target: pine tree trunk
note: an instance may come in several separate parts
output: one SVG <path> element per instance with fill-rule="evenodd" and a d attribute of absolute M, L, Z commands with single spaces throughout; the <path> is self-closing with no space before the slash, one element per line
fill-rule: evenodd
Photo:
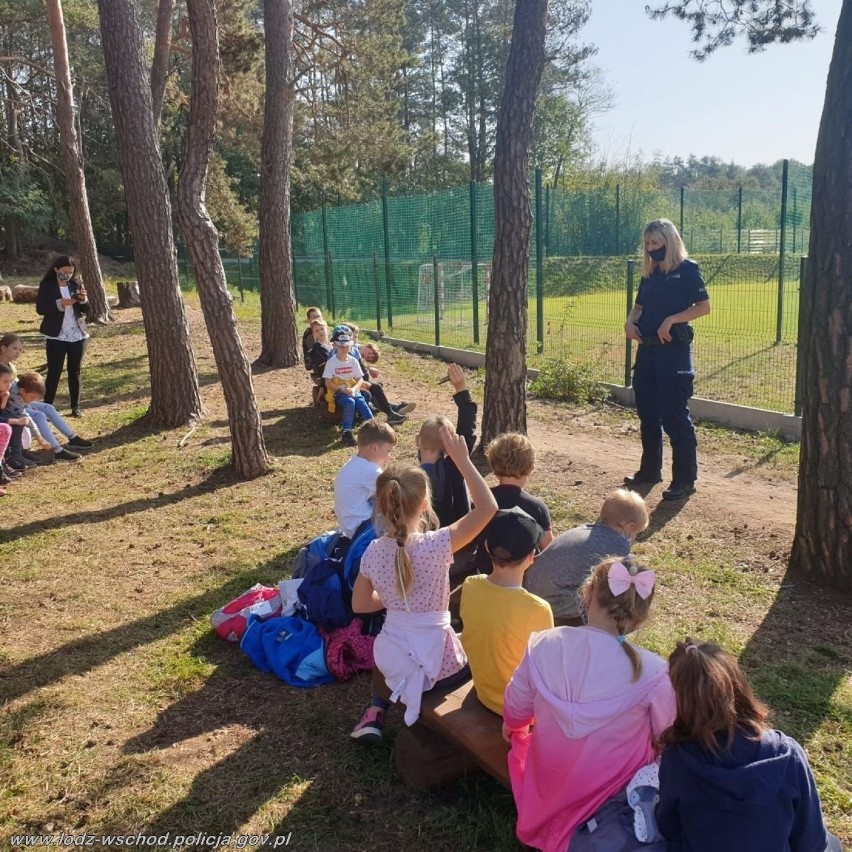
<path fill-rule="evenodd" d="M 532 117 L 545 58 L 544 49 L 547 0 L 520 0 L 516 3 L 512 39 L 508 59 L 505 87 L 497 129 L 494 175 L 495 217 L 495 242 L 490 290 L 482 441 L 483 446 L 504 431 L 526 432 L 526 370 L 527 290 L 530 233 L 532 220 L 528 176 L 528 163 L 532 134 Z"/>
<path fill-rule="evenodd" d="M 264 443 L 261 418 L 254 393 L 250 367 L 241 343 L 223 265 L 218 250 L 218 236 L 205 205 L 206 178 L 215 132 L 218 107 L 219 53 L 214 0 L 188 0 L 187 7 L 192 43 L 191 102 L 185 159 L 178 187 L 178 214 L 194 270 L 203 312 L 225 398 L 232 441 L 232 463 L 236 474 L 247 480 L 268 472 L 268 459 Z"/>
<path fill-rule="evenodd" d="M 18 129 L 19 110 L 16 103 L 16 88 L 11 78 L 7 76 L 6 81 L 6 129 L 8 146 L 17 156 L 11 168 L 11 177 L 10 182 L 16 187 L 21 183 L 21 165 L 23 161 L 23 152 Z M 11 213 L 4 218 L 4 244 L 5 256 L 7 260 L 17 258 L 21 252 L 19 219 Z"/>
<path fill-rule="evenodd" d="M 852 244 L 849 239 L 852 232 L 852 2 L 846 0 L 842 7 L 827 83 L 826 96 L 815 155 L 809 255 L 800 308 L 803 312 L 798 355 L 803 359 L 803 412 L 796 529 L 789 568 L 816 581 L 852 591 Z"/>
<path fill-rule="evenodd" d="M 148 416 L 153 425 L 178 426 L 198 417 L 202 409 L 187 317 L 179 289 L 177 263 L 171 220 L 171 209 L 153 117 L 149 77 L 142 50 L 142 35 L 133 0 L 98 0 L 102 44 L 134 249 L 136 271 L 139 283 L 151 379 L 151 401 Z"/>
<path fill-rule="evenodd" d="M 261 324 L 261 352 L 257 360 L 258 365 L 274 367 L 289 367 L 300 363 L 300 353 L 296 329 L 294 291 L 290 239 L 290 167 L 292 144 L 294 88 L 291 69 L 292 42 L 294 21 L 291 0 L 264 0 L 266 86 L 265 107 L 261 154 L 261 175 L 259 229 Z"/>
<path fill-rule="evenodd" d="M 52 43 L 57 91 L 57 121 L 59 132 L 62 164 L 69 196 L 70 216 L 73 231 L 75 236 L 82 274 L 90 305 L 88 321 L 100 324 L 113 320 L 103 283 L 91 219 L 84 171 L 78 143 L 65 27 L 61 0 L 45 0 Z"/>
<path fill-rule="evenodd" d="M 154 54 L 151 69 L 152 112 L 155 127 L 159 127 L 166 85 L 168 77 L 172 22 L 175 0 L 159 0 L 155 40 Z"/>

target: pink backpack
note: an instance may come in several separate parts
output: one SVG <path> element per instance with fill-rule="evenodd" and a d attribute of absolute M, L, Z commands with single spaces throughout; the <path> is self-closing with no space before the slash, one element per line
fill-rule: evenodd
<path fill-rule="evenodd" d="M 232 642 L 239 642 L 246 630 L 249 617 L 255 615 L 264 620 L 281 614 L 282 602 L 278 589 L 256 584 L 228 604 L 212 613 L 210 617 L 212 626 L 221 639 Z"/>

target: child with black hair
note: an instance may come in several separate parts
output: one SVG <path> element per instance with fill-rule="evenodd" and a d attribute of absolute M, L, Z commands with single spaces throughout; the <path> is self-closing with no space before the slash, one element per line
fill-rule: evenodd
<path fill-rule="evenodd" d="M 746 677 L 735 658 L 718 645 L 689 639 L 678 644 L 669 658 L 669 674 L 678 709 L 673 723 L 662 736 L 664 747 L 659 769 L 660 799 L 656 809 L 657 826 L 670 844 L 670 852 L 717 852 L 724 849 L 757 852 L 840 852 L 840 842 L 826 831 L 816 786 L 806 754 L 798 742 L 767 724 L 768 710 L 754 695 Z"/>

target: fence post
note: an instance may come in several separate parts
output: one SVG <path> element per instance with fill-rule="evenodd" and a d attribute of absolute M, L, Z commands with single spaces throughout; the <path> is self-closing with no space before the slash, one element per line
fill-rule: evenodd
<path fill-rule="evenodd" d="M 797 208 L 797 187 L 794 186 L 792 190 L 792 214 L 791 218 L 792 228 L 792 252 L 794 255 L 797 251 L 797 221 L 798 217 Z"/>
<path fill-rule="evenodd" d="M 440 308 L 439 281 L 439 265 L 437 255 L 433 255 L 433 260 L 432 262 L 433 270 L 434 322 L 434 332 L 435 346 L 440 347 L 441 343 L 440 328 L 441 313 Z"/>
<path fill-rule="evenodd" d="M 330 258 L 326 209 L 325 202 L 321 207 L 321 216 L 324 262 L 324 270 L 326 289 L 326 304 L 330 311 L 333 300 L 332 291 L 333 290 L 331 272 L 329 264 Z"/>
<path fill-rule="evenodd" d="M 627 312 L 625 316 L 629 315 L 633 305 L 635 259 L 628 259 L 627 264 Z M 626 343 L 625 351 L 624 374 L 624 387 L 629 387 L 631 383 L 632 349 L 632 340 L 625 337 Z"/>
<path fill-rule="evenodd" d="M 802 404 L 804 373 L 804 368 L 802 356 L 804 304 L 805 296 L 805 279 L 808 257 L 803 255 L 800 259 L 798 314 L 796 352 L 796 365 L 794 399 L 794 414 L 800 417 L 802 413 Z"/>
<path fill-rule="evenodd" d="M 742 200 L 743 196 L 742 185 L 738 189 L 738 203 L 737 226 L 737 253 L 740 255 L 741 251 L 742 221 Z"/>
<path fill-rule="evenodd" d="M 685 193 L 685 189 L 682 185 L 680 188 L 680 205 L 679 222 L 680 226 L 679 230 L 682 236 L 684 231 L 684 209 Z"/>
<path fill-rule="evenodd" d="M 387 297 L 387 318 L 389 329 L 393 328 L 392 301 L 392 275 L 390 251 L 389 226 L 388 216 L 387 193 L 387 185 L 385 179 L 382 182 L 382 206 L 383 234 L 385 269 L 385 273 Z"/>
<path fill-rule="evenodd" d="M 788 192 L 789 160 L 785 159 L 783 163 L 782 180 L 781 215 L 778 279 L 777 313 L 776 324 L 776 335 L 775 344 L 780 343 L 782 339 L 784 314 L 784 288 L 785 266 L 786 237 L 787 203 Z"/>
<path fill-rule="evenodd" d="M 244 294 L 243 281 L 241 257 L 241 252 L 237 251 L 238 269 L 238 286 L 240 294 L 240 298 L 241 302 L 244 302 Z"/>
<path fill-rule="evenodd" d="M 325 263 L 327 279 L 327 285 L 330 302 L 330 309 L 332 318 L 336 320 L 335 289 L 333 285 L 333 262 L 331 252 L 326 253 Z"/>
<path fill-rule="evenodd" d="M 377 253 L 373 253 L 373 274 L 375 294 L 376 319 L 377 327 L 377 331 L 381 333 L 382 329 L 381 320 L 380 284 L 379 277 L 379 266 Z"/>
<path fill-rule="evenodd" d="M 551 187 L 547 186 L 545 189 L 545 227 L 544 240 L 545 256 L 550 258 L 550 239 L 551 217 Z"/>
<path fill-rule="evenodd" d="M 542 172 L 540 167 L 535 169 L 535 213 L 536 235 L 536 329 L 537 353 L 541 354 L 544 349 L 543 287 L 543 269 L 542 196 Z"/>
<path fill-rule="evenodd" d="M 620 245 L 620 184 L 616 184 L 615 193 L 615 249 L 614 254 L 616 257 L 619 253 Z"/>
<path fill-rule="evenodd" d="M 473 343 L 478 345 L 480 341 L 479 318 L 478 251 L 478 229 L 477 225 L 476 182 L 470 180 L 469 188 L 470 236 L 471 262 L 471 288 L 473 315 Z"/>

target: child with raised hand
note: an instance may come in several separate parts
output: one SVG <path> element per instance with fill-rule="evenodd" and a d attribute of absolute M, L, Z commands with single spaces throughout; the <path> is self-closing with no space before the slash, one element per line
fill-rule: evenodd
<path fill-rule="evenodd" d="M 655 574 L 630 559 L 605 559 L 595 568 L 581 589 L 589 623 L 580 627 L 561 627 L 534 634 L 504 696 L 504 737 L 511 743 L 509 770 L 518 816 L 516 831 L 519 840 L 546 852 L 565 852 L 577 827 L 591 818 L 605 802 L 622 791 L 637 770 L 655 759 L 655 742 L 674 719 L 674 698 L 664 659 L 629 642 L 626 637 L 648 620 L 655 587 Z"/>
<path fill-rule="evenodd" d="M 391 704 L 399 700 L 406 705 L 405 722 L 410 726 L 418 719 L 422 693 L 436 687 L 449 687 L 469 678 L 464 651 L 450 624 L 449 601 L 449 569 L 455 552 L 471 542 L 494 515 L 497 506 L 488 486 L 471 462 L 465 440 L 443 426 L 440 431 L 443 450 L 461 473 L 472 495 L 475 508 L 453 524 L 439 529 L 431 504 L 429 481 L 423 469 L 411 466 L 386 469 L 376 480 L 376 507 L 388 532 L 367 546 L 353 591 L 352 606 L 355 613 L 369 613 L 387 609 L 386 621 L 374 645 L 373 698 L 350 736 L 368 744 L 381 741 L 386 714 Z"/>
<path fill-rule="evenodd" d="M 47 388 L 38 373 L 31 373 L 23 396 L 18 397 L 24 404 L 24 413 L 31 422 L 37 436 L 44 446 L 52 450 L 56 458 L 72 460 L 80 457 L 76 450 L 93 448 L 94 444 L 77 434 L 76 430 L 68 424 L 53 405 L 42 401 Z M 23 340 L 18 335 L 9 332 L 0 337 L 0 362 L 9 366 L 16 376 L 15 362 L 23 350 Z M 49 428 L 51 424 L 64 436 L 68 439 L 68 446 L 63 449 Z M 21 386 L 18 379 L 17 389 L 13 386 L 13 397 L 20 392 Z"/>
<path fill-rule="evenodd" d="M 676 697 L 677 714 L 671 727 L 663 734 L 664 749 L 660 764 L 660 798 L 656 811 L 657 823 L 672 852 L 717 852 L 721 850 L 747 850 L 751 852 L 824 852 L 841 849 L 838 840 L 826 831 L 816 786 L 805 752 L 795 740 L 767 725 L 768 710 L 755 696 L 736 659 L 718 645 L 688 639 L 678 644 L 669 659 L 670 680 Z"/>

